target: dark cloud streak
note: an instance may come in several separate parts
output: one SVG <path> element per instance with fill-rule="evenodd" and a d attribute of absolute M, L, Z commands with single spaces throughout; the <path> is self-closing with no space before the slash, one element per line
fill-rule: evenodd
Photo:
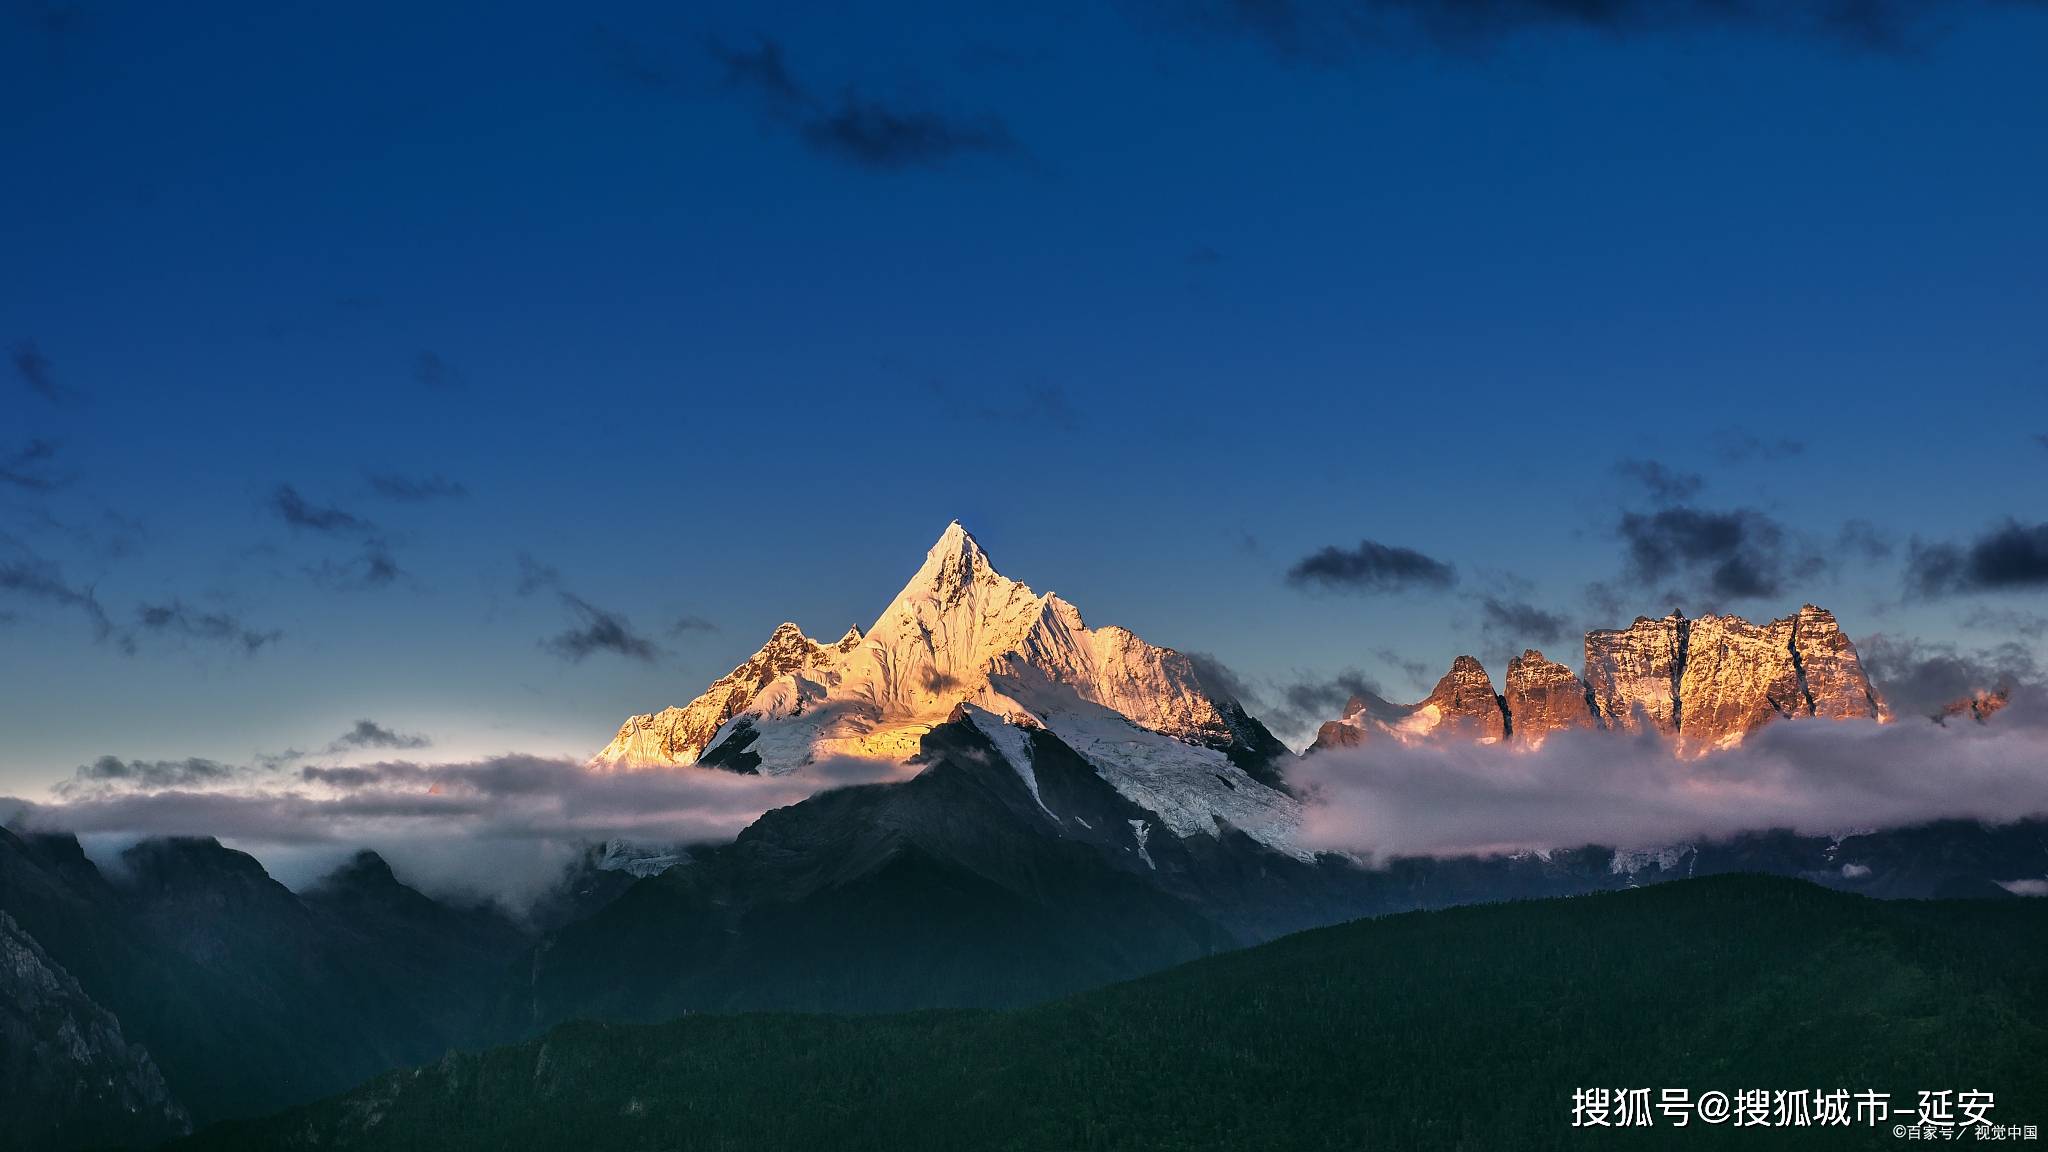
<path fill-rule="evenodd" d="M 1182 0 L 1170 7 L 1200 26 L 1247 35 L 1288 56 L 1331 59 L 1361 48 L 1396 46 L 1417 40 L 1448 50 L 1470 50 L 1529 35 L 1574 30 L 1614 40 L 1715 31 L 1763 33 L 1817 39 L 1858 51 L 1907 52 L 1935 39 L 1945 28 L 1935 14 L 1997 8 L 1987 0 L 1819 0 L 1808 2 L 1761 0 Z"/>
<path fill-rule="evenodd" d="M 421 503 L 443 499 L 465 498 L 469 493 L 465 485 L 438 474 L 414 477 L 395 473 L 377 473 L 369 475 L 368 480 L 373 492 L 382 498 L 403 503 Z"/>
<path fill-rule="evenodd" d="M 137 622 L 147 632 L 179 636 L 187 639 L 231 644 L 250 656 L 282 639 L 283 631 L 274 629 L 258 630 L 247 626 L 235 616 L 222 612 L 210 612 L 193 609 L 176 600 L 160 604 L 143 604 L 137 608 Z"/>
<path fill-rule="evenodd" d="M 1907 572 L 1908 592 L 1930 598 L 1959 593 L 2048 589 L 2048 523 L 2026 525 L 2010 518 L 1966 545 L 1943 543 L 1927 544 L 1916 539 L 1911 543 Z"/>
<path fill-rule="evenodd" d="M 673 620 L 666 632 L 673 638 L 693 633 L 718 631 L 718 625 L 701 616 L 686 613 Z"/>
<path fill-rule="evenodd" d="M 289 526 L 295 529 L 334 534 L 367 534 L 375 531 L 375 525 L 363 518 L 335 506 L 323 506 L 311 504 L 290 484 L 282 484 L 274 490 L 272 499 L 273 507 Z"/>
<path fill-rule="evenodd" d="M 90 621 L 97 643 L 112 639 L 125 654 L 133 654 L 135 647 L 133 636 L 115 626 L 91 587 L 76 586 L 68 582 L 57 567 L 37 557 L 31 556 L 0 565 L 0 592 L 77 610 Z"/>
<path fill-rule="evenodd" d="M 63 404 L 71 395 L 56 379 L 50 361 L 32 341 L 25 341 L 16 346 L 10 357 L 17 375 L 29 389 L 53 404 Z"/>
<path fill-rule="evenodd" d="M 1002 120 L 992 115 L 957 118 L 892 106 L 849 85 L 834 100 L 822 97 L 798 83 L 787 67 L 779 42 L 761 36 L 752 50 L 727 48 L 714 42 L 709 49 L 723 69 L 727 89 L 748 96 L 769 121 L 788 128 L 813 151 L 874 171 L 940 167 L 968 156 L 1013 154 L 1019 147 Z"/>
<path fill-rule="evenodd" d="M 27 442 L 22 448 L 0 457 L 0 484 L 28 491 L 47 492 L 59 487 L 59 480 L 46 469 L 57 455 L 57 445 L 52 441 L 36 437 Z"/>
<path fill-rule="evenodd" d="M 576 625 L 538 641 L 542 648 L 572 663 L 580 663 L 591 655 L 608 652 L 646 663 L 654 663 L 662 654 L 662 650 L 650 640 L 639 634 L 624 615 L 598 607 L 565 587 L 558 571 L 538 563 L 530 557 L 521 556 L 517 590 L 521 596 L 549 590 L 576 619 Z"/>
<path fill-rule="evenodd" d="M 1776 461 L 1800 455 L 1806 450 L 1804 442 L 1787 437 L 1766 439 L 1749 432 L 1723 430 L 1714 435 L 1715 454 L 1726 464 L 1740 464 L 1756 461 Z"/>
<path fill-rule="evenodd" d="M 1455 566 L 1410 548 L 1383 544 L 1367 539 L 1351 550 L 1329 545 L 1293 564 L 1285 575 L 1288 582 L 1296 587 L 1368 593 L 1390 593 L 1416 589 L 1441 591 L 1456 583 Z"/>
<path fill-rule="evenodd" d="M 1568 622 L 1562 615 L 1544 610 L 1527 602 L 1486 596 L 1481 598 L 1482 629 L 1489 638 L 1497 638 L 1501 643 L 1526 645 L 1531 642 L 1554 644 L 1566 637 Z"/>
<path fill-rule="evenodd" d="M 329 744 L 328 753 L 337 753 L 367 749 L 394 750 L 416 750 L 431 746 L 432 741 L 424 735 L 400 733 L 365 718 L 357 721 L 352 727 Z"/>
<path fill-rule="evenodd" d="M 1752 509 L 1716 511 L 1675 504 L 1649 514 L 1624 512 L 1616 531 L 1626 546 L 1628 580 L 1645 588 L 1678 578 L 1696 585 L 1687 590 L 1715 601 L 1775 596 L 1781 593 L 1788 574 L 1813 575 L 1821 569 L 1818 557 L 1794 557 L 1782 526 L 1763 513 Z"/>
<path fill-rule="evenodd" d="M 1679 472 L 1658 461 L 1642 459 L 1624 459 L 1617 464 L 1615 469 L 1618 474 L 1641 485 L 1653 501 L 1662 504 L 1683 503 L 1697 495 L 1704 486 L 1704 478 L 1696 473 Z"/>
<path fill-rule="evenodd" d="M 148 791 L 222 784 L 237 778 L 243 772 L 239 767 L 204 758 L 190 758 L 179 760 L 125 760 L 109 755 L 77 768 L 72 778 L 55 786 L 60 795 L 72 796 L 115 789 L 131 789 Z"/>

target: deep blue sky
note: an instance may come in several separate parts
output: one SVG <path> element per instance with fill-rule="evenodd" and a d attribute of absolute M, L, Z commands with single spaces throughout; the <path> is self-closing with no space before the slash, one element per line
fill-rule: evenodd
<path fill-rule="evenodd" d="M 1421 0 L 1356 4 L 1372 28 L 1347 39 L 1329 8 L 1270 4 L 1293 28 L 1167 4 L 1033 6 L 968 24 L 950 6 L 647 8 L 125 5 L 0 4 L 0 369 L 0 788 L 32 792 L 95 756 L 223 758 L 318 747 L 360 717 L 435 740 L 434 754 L 592 751 L 627 713 L 685 701 L 788 618 L 821 635 L 872 619 L 950 518 L 963 519 L 1006 572 L 1158 642 L 1214 654 L 1269 702 L 1353 668 L 1411 699 L 1461 650 L 1498 661 L 1536 638 L 1486 611 L 1539 611 L 1565 638 L 1540 645 L 1576 664 L 1577 630 L 1679 606 L 1781 615 L 1809 599 L 1835 608 L 1851 631 L 2026 664 L 2039 653 L 2041 581 L 2026 564 L 2048 505 L 2048 9 L 2023 3 L 1950 4 L 1890 29 L 1690 20 L 1681 2 L 1595 29 L 1523 14 L 1447 29 Z M 1286 578 L 1305 557 L 1370 541 L 1454 568 L 1448 588 L 1389 552 L 1344 587 Z M 546 639 L 605 618 L 659 651 L 569 653 Z M 409 502 L 378 493 L 375 475 L 461 488 Z M 1968 547 L 2018 543 L 2018 569 Z M 1763 578 L 1714 580 L 1730 557 Z M 1656 496 L 1644 463 L 1677 476 Z"/>

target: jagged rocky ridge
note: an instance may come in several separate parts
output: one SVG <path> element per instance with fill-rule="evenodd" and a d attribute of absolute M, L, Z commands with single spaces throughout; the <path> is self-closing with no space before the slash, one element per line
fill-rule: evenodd
<path fill-rule="evenodd" d="M 823 645 L 805 636 L 796 624 L 786 622 L 777 627 L 763 647 L 687 705 L 630 717 L 611 742 L 589 762 L 595 769 L 618 770 L 687 765 L 696 761 L 724 724 L 750 704 L 761 691 L 781 676 L 807 673 L 852 650 L 864 638 L 856 625 L 833 645 Z"/>
<path fill-rule="evenodd" d="M 1795 614 L 1759 626 L 1734 615 L 1707 615 L 1693 621 L 1676 612 L 1661 619 L 1637 618 L 1628 628 L 1587 633 L 1582 676 L 1530 649 L 1510 663 L 1505 694 L 1495 694 L 1488 674 L 1473 656 L 1460 656 L 1429 696 L 1415 705 L 1400 706 L 1376 699 L 1354 698 L 1341 719 L 1323 724 L 1310 750 L 1357 746 L 1376 736 L 1407 742 L 1456 738 L 1536 744 L 1561 729 L 1652 730 L 1671 738 L 1680 753 L 1695 754 L 1732 746 L 1763 725 L 1780 718 L 1890 719 L 1889 711 L 1866 674 L 1853 644 L 1828 610 L 1806 604 Z"/>
<path fill-rule="evenodd" d="M 595 772 L 702 767 L 778 775 L 839 755 L 908 762 L 926 734 L 967 703 L 1001 719 L 1014 744 L 1028 730 L 1050 730 L 1118 792 L 1178 839 L 1239 830 L 1259 843 L 1307 859 L 1294 842 L 1302 811 L 1282 777 L 1287 750 L 1226 691 L 1205 681 L 1196 662 L 1117 627 L 1088 627 L 1073 604 L 1000 575 L 973 537 L 954 521 L 928 552 L 920 568 L 870 627 L 822 644 L 785 622 L 759 651 L 686 705 L 630 718 L 587 766 Z M 1629 628 L 1588 633 L 1579 673 L 1530 649 L 1510 663 L 1502 692 L 1476 658 L 1461 655 L 1427 698 L 1410 706 L 1362 695 L 1319 731 L 1311 752 L 1387 738 L 1400 742 L 1470 741 L 1532 748 L 1563 729 L 1652 730 L 1686 756 L 1726 747 L 1778 717 L 1889 718 L 1850 641 L 1828 611 L 1809 605 L 1793 615 L 1758 626 L 1736 616 L 1638 618 Z"/>

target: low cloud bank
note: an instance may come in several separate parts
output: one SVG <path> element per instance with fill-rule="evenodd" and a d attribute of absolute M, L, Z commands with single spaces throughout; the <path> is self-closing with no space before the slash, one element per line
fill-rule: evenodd
<path fill-rule="evenodd" d="M 1390 741 L 1319 752 L 1288 766 L 1289 776 L 1305 799 L 1304 844 L 1370 857 L 1481 854 L 1600 844 L 1622 847 L 1661 845 L 1773 828 L 1819 833 L 1907 825 L 1948 818 L 2006 821 L 2048 813 L 2048 699 L 2029 686 L 1987 724 L 1959 718 L 1945 727 L 1911 716 L 1888 725 L 1812 720 L 1771 723 L 1731 750 L 1681 761 L 1658 736 L 1594 732 L 1555 733 L 1536 750 L 1469 744 L 1409 748 Z M 583 845 L 612 838 L 671 844 L 727 842 L 762 814 L 830 787 L 909 779 L 919 766 L 846 758 L 828 760 L 785 776 L 746 776 L 706 768 L 598 775 L 567 759 L 509 755 L 451 764 L 394 759 L 367 764 L 227 768 L 208 761 L 100 761 L 85 767 L 52 805 L 0 801 L 0 818 L 16 807 L 15 824 L 77 833 L 104 862 L 136 838 L 167 835 L 213 836 L 256 855 L 285 883 L 302 887 L 361 846 L 378 850 L 407 881 L 433 893 L 488 896 L 520 909 L 548 890 Z"/>
<path fill-rule="evenodd" d="M 1660 845 L 1781 827 L 1811 834 L 1899 826 L 1955 817 L 2000 822 L 2048 813 L 2048 708 L 2031 692 L 1989 723 L 1938 725 L 1912 717 L 1890 724 L 1806 720 L 1774 723 L 1750 735 L 1739 747 L 1692 759 L 1677 759 L 1655 735 L 1627 736 L 1609 732 L 1558 732 L 1533 751 L 1472 744 L 1409 748 L 1390 741 L 1312 754 L 1290 771 L 1308 801 L 1303 835 L 1309 846 L 1377 857 L 1490 853 L 1602 844 L 1621 847 Z"/>
<path fill-rule="evenodd" d="M 650 843 L 708 843 L 729 840 L 761 814 L 830 787 L 908 779 L 917 766 L 837 757 L 782 776 L 751 776 L 704 768 L 598 775 L 567 759 L 507 755 L 476 761 L 438 764 L 396 760 L 346 767 L 311 765 L 292 771 L 229 773 L 147 772 L 96 773 L 91 787 L 73 787 L 58 804 L 0 801 L 0 813 L 15 807 L 17 826 L 70 832 L 103 849 L 151 836 L 212 836 L 256 855 L 285 882 L 302 885 L 360 846 L 376 849 L 408 880 L 433 892 L 469 892 L 521 906 L 558 879 L 563 865 L 585 844 L 615 837 Z"/>

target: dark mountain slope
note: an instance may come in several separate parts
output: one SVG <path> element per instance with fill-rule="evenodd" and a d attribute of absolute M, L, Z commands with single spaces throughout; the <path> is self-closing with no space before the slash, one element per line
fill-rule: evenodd
<path fill-rule="evenodd" d="M 152 1142 L 189 1131 L 189 1119 L 171 1095 L 159 1070 L 145 1050 L 127 1041 L 115 1017 L 88 997 L 78 983 L 6 914 L 0 912 L 0 1117 L 0 1149 L 74 1148 Z"/>
<path fill-rule="evenodd" d="M 656 1021 L 686 1011 L 881 1011 L 945 1007 L 1012 1007 L 1134 976 L 1199 956 L 1365 915 L 1598 891 L 1728 871 L 1768 872 L 1885 896 L 2008 896 L 1994 881 L 2048 871 L 2048 840 L 2038 822 L 1993 830 L 1966 824 L 1831 839 L 1765 832 L 1672 853 L 1667 860 L 1617 861 L 1615 852 L 1598 846 L 1513 857 L 1390 860 L 1372 868 L 1329 854 L 1309 862 L 1266 847 L 1226 825 L 1211 836 L 1175 837 L 1160 818 L 1124 797 L 1053 732 L 1037 728 L 1004 740 L 1013 765 L 975 718 L 963 715 L 925 735 L 922 773 L 906 783 L 830 790 L 763 816 L 729 845 L 697 849 L 683 865 L 634 885 L 608 906 L 547 936 L 507 989 L 496 1034 L 507 1039 L 574 1018 Z"/>
<path fill-rule="evenodd" d="M 273 1108 L 330 1092 L 376 1070 L 483 1040 L 480 1022 L 504 980 L 504 968 L 526 940 L 500 916 L 439 906 L 361 860 L 302 899 L 268 876 L 254 859 L 209 839 L 144 841 L 124 853 L 118 883 L 101 874 L 69 836 L 22 836 L 0 829 L 0 904 L 95 1001 L 116 1016 L 126 1036 L 149 1049 L 175 1096 L 200 1120 Z"/>
<path fill-rule="evenodd" d="M 729 845 L 699 851 L 689 863 L 641 882 L 598 913 L 551 936 L 514 991 L 506 1022 L 515 1028 L 586 1016 L 647 1020 L 689 1011 L 766 1007 L 856 1010 L 1025 1003 L 1125 977 L 1233 946 L 1235 936 L 1153 883 L 1127 816 L 1136 811 L 1086 766 L 1041 784 L 1042 794 L 1069 816 L 1064 825 L 1038 806 L 1015 772 L 970 724 L 948 724 L 927 736 L 928 768 L 908 783 L 842 788 L 766 814 Z"/>
<path fill-rule="evenodd" d="M 1910 1109 L 1920 1089 L 1993 1091 L 1995 1121 L 2038 1123 L 2048 1116 L 2048 968 L 2048 902 L 1876 902 L 1790 881 L 1733 875 L 1605 895 L 1410 914 L 1322 929 L 1027 1010 L 856 1017 L 694 1016 L 657 1026 L 574 1024 L 525 1044 L 386 1075 L 347 1095 L 260 1121 L 225 1124 L 179 1144 L 179 1148 L 533 1149 L 575 1146 L 693 1149 L 1093 1149 L 1579 1148 L 1618 1137 L 1571 1127 L 1573 1089 L 1599 1086 L 1691 1089 L 1878 1090 Z M 1891 1142 L 1890 1127 L 1771 1129 L 1692 1126 L 1679 1138 L 1662 1116 L 1629 1146 L 1870 1147 Z"/>

